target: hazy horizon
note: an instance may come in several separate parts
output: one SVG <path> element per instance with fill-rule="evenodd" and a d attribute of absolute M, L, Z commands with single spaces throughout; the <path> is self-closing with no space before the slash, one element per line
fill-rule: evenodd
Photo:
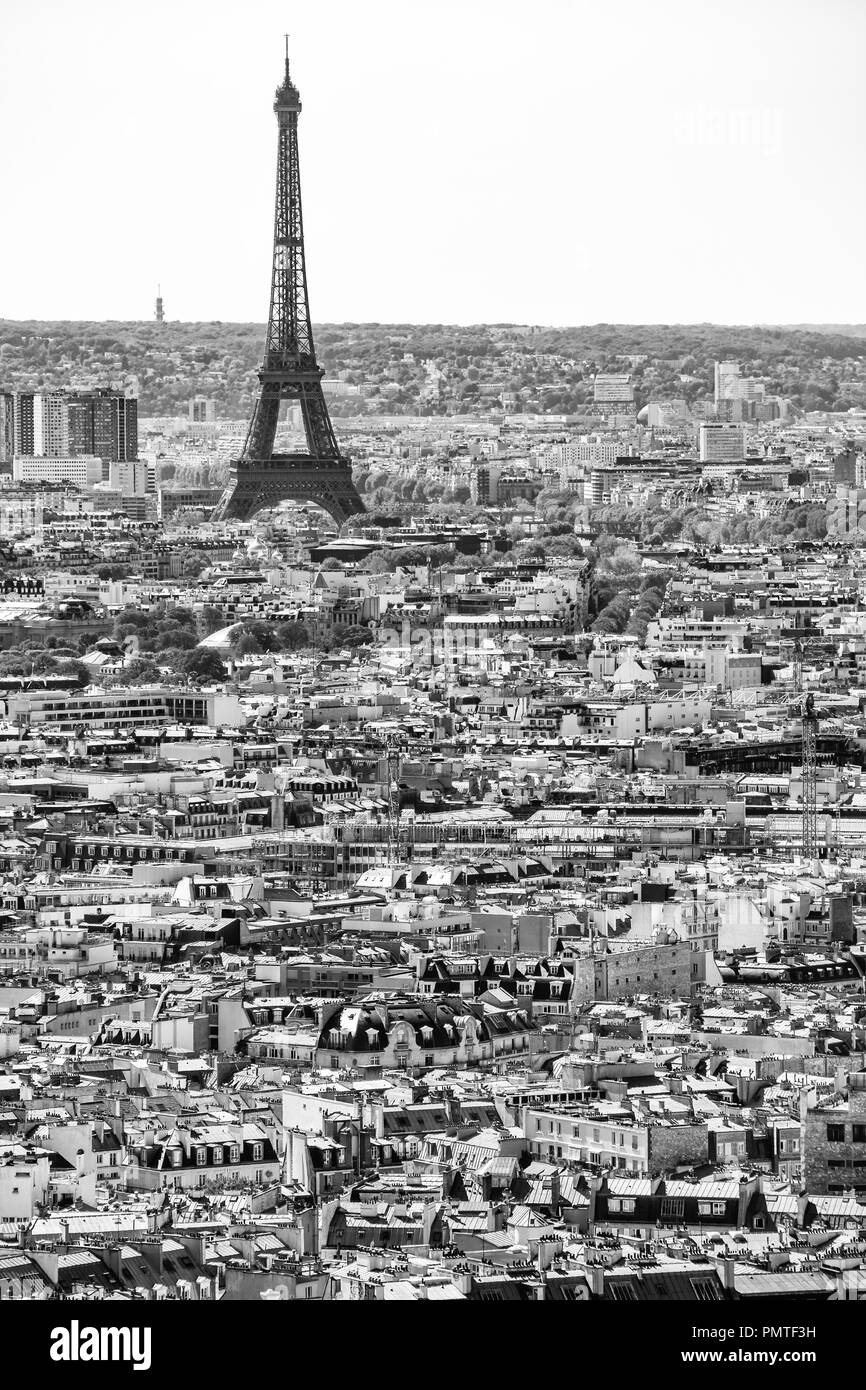
<path fill-rule="evenodd" d="M 368 319 L 313 319 L 314 327 L 405 327 L 422 328 L 451 327 L 468 329 L 482 327 L 549 329 L 557 331 L 611 327 L 620 328 L 690 328 L 709 327 L 729 329 L 776 329 L 790 331 L 816 329 L 836 330 L 855 329 L 866 331 L 866 323 L 855 322 L 805 321 L 798 322 L 697 320 L 666 321 L 660 320 L 600 320 L 593 322 L 534 322 L 504 319 L 491 319 L 460 322 L 456 320 Z M 0 315 L 0 323 L 11 324 L 45 323 L 68 324 L 88 323 L 152 325 L 156 329 L 157 325 L 153 319 L 108 317 L 104 318 L 13 318 Z M 243 326 L 266 327 L 267 319 L 173 319 L 167 316 L 162 327 L 175 325 Z"/>
<path fill-rule="evenodd" d="M 0 117 L 11 211 L 0 225 L 1 313 L 16 320 L 146 322 L 160 283 L 167 317 L 180 322 L 264 322 L 268 306 L 276 149 L 273 95 L 283 67 L 284 29 L 291 29 L 292 73 L 301 93 L 300 154 L 311 306 L 314 322 L 567 325 L 601 323 L 834 323 L 866 321 L 866 272 L 861 246 L 866 196 L 861 170 L 866 133 L 866 96 L 861 71 L 866 42 L 866 8 L 852 0 L 761 0 L 658 1 L 624 0 L 611 9 L 581 0 L 538 0 L 530 15 L 517 0 L 419 0 L 413 6 L 382 0 L 361 7 L 344 0 L 294 13 L 275 0 L 242 9 L 230 0 L 152 0 L 146 11 L 101 0 L 6 0 L 0 68 Z"/>

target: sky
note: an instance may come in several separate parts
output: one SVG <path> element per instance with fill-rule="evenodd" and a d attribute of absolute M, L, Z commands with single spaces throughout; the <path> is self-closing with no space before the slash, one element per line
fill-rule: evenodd
<path fill-rule="evenodd" d="M 276 150 L 273 94 L 282 74 L 285 30 L 290 32 L 293 77 L 301 93 L 300 157 L 311 308 L 315 322 L 518 323 L 542 324 L 866 322 L 866 163 L 866 7 L 861 0 L 365 0 L 316 0 L 311 6 L 260 0 L 2 0 L 0 43 L 0 317 L 19 319 L 148 319 L 160 282 L 169 320 L 264 321 L 268 307 Z"/>

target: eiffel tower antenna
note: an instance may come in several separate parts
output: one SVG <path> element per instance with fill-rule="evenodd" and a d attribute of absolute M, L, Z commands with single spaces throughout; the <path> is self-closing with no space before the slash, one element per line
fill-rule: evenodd
<path fill-rule="evenodd" d="M 339 450 L 322 388 L 323 371 L 316 361 L 306 276 L 298 145 L 298 120 L 301 109 L 300 95 L 290 76 L 288 38 L 286 34 L 285 77 L 276 91 L 274 106 L 279 131 L 270 307 L 263 363 L 259 375 L 260 388 L 240 458 L 231 464 L 228 486 L 214 513 L 214 520 L 249 520 L 260 508 L 273 507 L 285 500 L 313 501 L 326 510 L 339 525 L 365 508 L 352 480 L 350 461 Z M 274 448 L 281 404 L 284 400 L 298 405 L 307 449 L 301 452 L 277 453 Z"/>

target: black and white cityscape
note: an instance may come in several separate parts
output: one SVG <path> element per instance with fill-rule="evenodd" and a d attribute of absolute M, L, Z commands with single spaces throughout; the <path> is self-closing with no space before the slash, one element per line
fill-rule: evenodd
<path fill-rule="evenodd" d="M 398 156 L 371 141 L 354 173 L 352 125 L 362 118 L 309 40 L 277 25 L 255 35 L 266 79 L 237 113 L 255 134 L 254 175 L 234 165 L 219 189 L 187 167 L 188 199 L 160 205 L 160 220 L 196 221 L 208 256 L 249 262 L 260 294 L 247 322 L 224 317 L 221 280 L 209 283 L 210 318 L 183 318 L 187 284 L 162 242 L 135 317 L 114 280 L 119 317 L 85 316 L 107 290 L 77 273 L 74 248 L 62 275 L 82 317 L 16 255 L 0 262 L 16 312 L 0 322 L 0 1300 L 48 1304 L 72 1333 L 54 1360 L 99 1360 L 97 1321 L 128 1321 L 155 1302 L 472 1302 L 693 1303 L 677 1358 L 708 1328 L 803 1324 L 756 1359 L 809 1360 L 815 1304 L 866 1298 L 866 280 L 848 250 L 862 233 L 862 163 L 825 187 L 804 179 L 799 203 L 739 200 L 733 168 L 769 180 L 791 157 L 784 90 L 764 107 L 740 99 L 687 123 L 682 170 L 707 196 L 700 207 L 635 128 L 635 165 L 606 164 L 603 109 L 594 132 L 553 127 L 563 193 L 519 159 L 491 169 L 472 151 L 477 181 L 508 179 L 512 218 L 492 217 L 484 235 L 520 278 L 562 276 L 562 322 L 510 322 L 512 283 L 497 279 L 498 322 L 344 322 L 316 318 L 337 254 L 364 280 L 363 225 L 377 227 L 379 184 L 401 185 Z M 690 321 L 629 323 L 617 284 L 623 220 L 639 275 L 664 299 L 642 234 L 676 242 L 685 219 L 699 259 L 705 221 L 731 245 L 699 270 L 741 322 Z M 127 170 L 107 170 L 80 241 L 82 257 L 119 238 L 137 203 L 161 203 L 159 176 L 134 184 L 155 136 L 137 124 Z M 379 267 L 362 292 L 391 306 L 407 277 L 438 286 L 477 207 L 435 187 L 442 261 L 384 248 L 400 285 Z M 615 222 L 610 260 L 583 264 L 580 217 L 574 218 L 574 266 L 548 264 L 536 229 L 577 182 L 585 219 Z M 774 285 L 762 221 L 773 219 L 791 305 L 789 320 L 752 322 L 738 298 Z M 64 201 L 99 151 L 97 130 L 65 195 L 50 207 L 56 255 L 85 204 Z M 826 113 L 862 158 L 863 86 Z M 48 164 L 40 133 L 1 110 L 6 140 Z M 827 321 L 808 318 L 834 257 L 852 318 L 827 286 Z M 393 122 L 429 158 L 420 110 L 401 101 Z M 863 17 L 841 0 L 814 23 L 863 35 Z M 189 89 L 214 100 L 213 76 L 191 51 L 182 58 Z M 223 234 L 222 202 L 246 201 L 244 246 Z M 595 305 L 610 295 L 610 322 L 578 322 L 584 282 Z M 813 203 L 826 220 L 828 243 L 796 241 Z M 611 102 L 617 100 L 617 54 L 605 51 Z M 348 145 L 314 132 L 325 111 Z M 0 247 L 27 204 L 0 216 Z M 541 3 L 550 45 L 558 7 Z"/>

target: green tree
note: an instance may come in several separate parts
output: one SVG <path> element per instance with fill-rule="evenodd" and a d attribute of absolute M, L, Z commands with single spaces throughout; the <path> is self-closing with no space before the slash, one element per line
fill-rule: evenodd
<path fill-rule="evenodd" d="M 186 675 L 202 681 L 223 682 L 227 677 L 227 670 L 219 654 L 213 649 L 199 647 L 181 655 L 179 666 Z"/>

